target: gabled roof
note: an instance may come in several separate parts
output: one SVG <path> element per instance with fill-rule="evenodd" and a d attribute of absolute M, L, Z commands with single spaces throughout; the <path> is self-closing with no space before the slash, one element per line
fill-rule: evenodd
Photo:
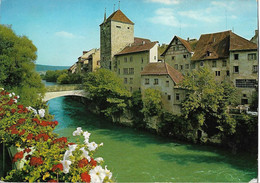
<path fill-rule="evenodd" d="M 152 42 L 148 39 L 136 37 L 134 37 L 134 43 L 136 44 L 140 44 L 144 42 L 146 43 L 150 43 Z"/>
<path fill-rule="evenodd" d="M 127 23 L 131 24 L 135 24 L 120 10 L 118 10 L 116 11 L 109 16 L 105 21 L 115 21 Z"/>
<path fill-rule="evenodd" d="M 146 43 L 142 42 L 139 43 L 140 42 L 134 43 L 133 43 L 127 46 L 121 51 L 114 56 L 117 56 L 126 54 L 135 53 L 141 52 L 148 51 L 155 46 L 157 42 L 150 42 Z"/>
<path fill-rule="evenodd" d="M 177 84 L 181 82 L 183 79 L 184 78 L 182 74 L 178 71 L 172 67 L 168 64 L 163 62 L 158 62 L 154 63 L 150 63 L 147 65 L 146 65 L 144 69 L 141 73 L 141 75 L 169 75 L 173 81 Z"/>
<path fill-rule="evenodd" d="M 257 45 L 237 35 L 231 31 L 226 31 L 222 32 L 209 34 L 202 34 L 196 46 L 194 54 L 191 59 L 192 60 L 202 60 L 215 59 L 228 58 L 230 53 L 228 52 L 238 50 L 236 51 L 249 50 L 255 50 L 257 49 Z"/>
<path fill-rule="evenodd" d="M 173 38 L 168 46 L 165 51 L 161 54 L 162 56 L 165 55 L 168 50 L 172 45 L 173 41 L 177 39 L 181 41 L 180 42 L 184 45 L 188 52 L 191 52 L 189 53 L 193 52 L 193 49 L 190 43 L 190 42 L 187 41 L 177 36 L 173 36 L 175 37 Z"/>

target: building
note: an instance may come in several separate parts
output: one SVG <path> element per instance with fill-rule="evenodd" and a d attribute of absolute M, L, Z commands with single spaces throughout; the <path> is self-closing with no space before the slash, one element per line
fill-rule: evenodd
<path fill-rule="evenodd" d="M 129 19 L 125 16 L 121 10 L 118 10 L 113 13 L 107 18 L 105 13 L 103 24 L 100 24 L 100 57 L 101 67 L 103 68 L 110 69 L 110 70 L 114 69 L 114 55 L 118 53 L 129 44 L 134 43 L 134 23 Z"/>
<path fill-rule="evenodd" d="M 122 78 L 124 82 L 125 85 L 130 92 L 138 90 L 141 90 L 141 74 L 140 74 L 144 67 L 149 63 L 153 62 L 157 62 L 158 52 L 158 43 L 156 42 L 151 42 L 150 40 L 146 39 L 138 38 L 134 38 L 135 42 L 127 46 L 121 51 L 115 55 L 115 71 L 117 72 L 118 76 Z"/>
<path fill-rule="evenodd" d="M 164 52 L 161 55 L 163 59 L 164 57 L 164 61 L 173 67 L 177 70 L 178 70 L 183 74 L 185 74 L 190 71 L 191 63 L 191 58 L 193 55 L 194 51 L 197 41 L 196 39 L 189 39 L 185 40 L 177 36 L 174 36 L 174 37 Z"/>
<path fill-rule="evenodd" d="M 178 87 L 178 85 L 183 79 L 183 75 L 177 70 L 172 67 L 167 63 L 162 62 L 158 62 L 156 63 L 150 63 L 145 66 L 143 71 L 141 73 L 141 89 L 142 93 L 145 89 L 152 88 L 156 89 L 160 91 L 161 91 L 162 99 L 163 106 L 166 110 L 175 114 L 180 114 L 181 112 L 181 102 L 185 99 L 187 90 Z"/>
<path fill-rule="evenodd" d="M 241 104 L 247 104 L 251 102 L 252 97 L 252 93 L 255 89 L 257 83 L 258 77 L 258 67 L 257 48 L 256 44 L 245 39 L 237 35 L 231 31 L 227 31 L 223 32 L 208 34 L 202 34 L 197 44 L 195 49 L 194 54 L 191 59 L 191 64 L 193 69 L 198 69 L 202 67 L 208 67 L 214 74 L 216 80 L 221 82 L 225 80 L 229 81 L 235 85 L 241 92 Z"/>

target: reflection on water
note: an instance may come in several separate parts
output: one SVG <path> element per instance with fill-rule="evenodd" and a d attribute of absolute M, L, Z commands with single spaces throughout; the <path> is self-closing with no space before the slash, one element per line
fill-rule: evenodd
<path fill-rule="evenodd" d="M 49 101 L 50 113 L 55 115 L 55 119 L 59 121 L 59 124 L 54 131 L 61 136 L 69 137 L 71 141 L 75 140 L 71 134 L 77 127 L 81 127 L 85 130 L 87 130 L 92 134 L 90 140 L 99 143 L 103 142 L 105 145 L 98 150 L 97 156 L 102 156 L 111 171 L 118 182 L 170 182 L 247 182 L 257 177 L 257 160 L 246 155 L 239 155 L 235 156 L 227 152 L 212 147 L 208 147 L 175 142 L 144 132 L 125 127 L 118 126 L 87 111 L 87 107 L 76 101 L 71 98 L 60 97 Z"/>

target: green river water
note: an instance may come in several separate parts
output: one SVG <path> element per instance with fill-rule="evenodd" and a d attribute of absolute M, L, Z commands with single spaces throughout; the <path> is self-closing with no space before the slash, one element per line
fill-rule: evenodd
<path fill-rule="evenodd" d="M 94 141 L 98 143 L 104 142 L 104 146 L 98 149 L 95 157 L 103 157 L 108 168 L 113 172 L 113 176 L 117 182 L 248 182 L 252 179 L 257 177 L 257 160 L 246 154 L 240 155 L 233 155 L 227 151 L 217 148 L 198 145 L 194 145 L 166 139 L 149 133 L 132 129 L 131 128 L 118 126 L 87 111 L 87 107 L 70 97 L 60 97 L 48 101 L 50 114 L 55 115 L 55 119 L 59 121 L 59 124 L 54 131 L 61 136 L 67 136 L 69 140 L 73 141 L 72 133 L 77 127 L 81 127 L 91 133 L 90 141 Z"/>

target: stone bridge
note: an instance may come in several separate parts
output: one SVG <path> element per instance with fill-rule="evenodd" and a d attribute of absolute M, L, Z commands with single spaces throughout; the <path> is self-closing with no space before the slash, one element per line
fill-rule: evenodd
<path fill-rule="evenodd" d="M 75 96 L 86 97 L 88 93 L 83 90 L 81 85 L 51 85 L 53 86 L 48 86 L 46 87 L 47 91 L 44 96 L 43 101 L 48 101 L 54 98 L 65 96 Z"/>

